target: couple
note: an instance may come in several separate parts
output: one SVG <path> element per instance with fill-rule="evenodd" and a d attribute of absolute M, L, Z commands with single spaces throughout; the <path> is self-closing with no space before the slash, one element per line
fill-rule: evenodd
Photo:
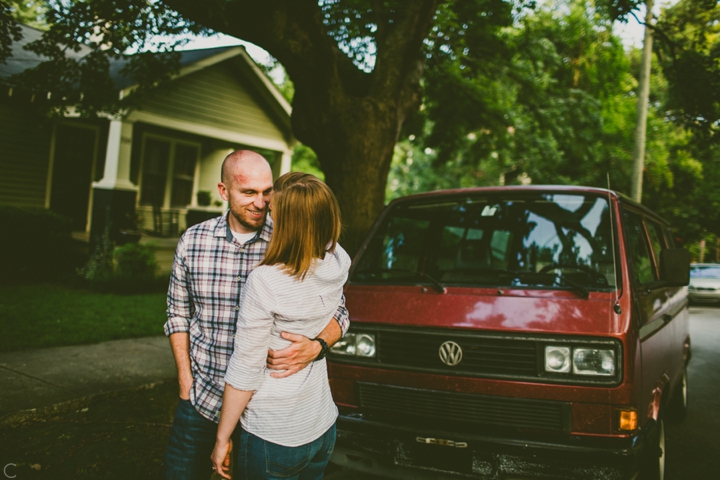
<path fill-rule="evenodd" d="M 219 194 L 229 203 L 229 214 L 191 227 L 178 242 L 168 295 L 168 320 L 165 326 L 178 369 L 180 398 L 165 459 L 167 479 L 209 479 L 211 469 L 230 479 L 229 459 L 232 452 L 234 477 L 250 480 L 280 478 L 321 479 L 334 447 L 337 411 L 330 393 L 324 357 L 328 349 L 348 330 L 349 322 L 342 292 L 351 260 L 337 242 L 341 230 L 338 203 L 328 187 L 312 175 L 297 173 L 284 174 L 273 185 L 271 167 L 261 155 L 250 151 L 236 151 L 223 161 Z"/>

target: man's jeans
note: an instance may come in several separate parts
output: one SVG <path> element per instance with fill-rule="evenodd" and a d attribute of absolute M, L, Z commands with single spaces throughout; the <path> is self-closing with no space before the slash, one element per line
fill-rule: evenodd
<path fill-rule="evenodd" d="M 334 423 L 323 435 L 314 441 L 298 447 L 287 447 L 266 441 L 244 430 L 240 431 L 240 438 L 235 459 L 237 478 L 251 480 L 271 480 L 275 479 L 296 480 L 315 480 L 322 479 L 324 471 L 330 459 L 336 441 L 336 428 Z"/>
<path fill-rule="evenodd" d="M 209 480 L 212 473 L 212 465 L 210 457 L 215 444 L 217 429 L 217 424 L 207 419 L 197 412 L 189 400 L 180 399 L 171 431 L 169 446 L 166 452 L 164 464 L 166 480 Z M 237 445 L 239 426 L 233 436 L 233 443 Z"/>

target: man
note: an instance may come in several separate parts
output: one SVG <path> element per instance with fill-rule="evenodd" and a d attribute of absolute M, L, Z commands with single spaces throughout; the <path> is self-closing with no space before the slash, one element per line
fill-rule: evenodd
<path fill-rule="evenodd" d="M 242 150 L 231 153 L 224 159 L 218 191 L 230 206 L 227 214 L 192 227 L 185 232 L 177 246 L 168 295 L 168 319 L 164 331 L 169 337 L 178 371 L 180 401 L 177 410 L 165 459 L 166 478 L 171 479 L 208 479 L 211 473 L 210 455 L 214 446 L 224 385 L 223 378 L 232 353 L 241 291 L 248 274 L 263 258 L 272 233 L 272 224 L 268 214 L 268 206 L 273 190 L 272 172 L 268 162 L 256 152 Z M 341 304 L 335 317 L 316 340 L 283 332 L 282 337 L 293 342 L 287 349 L 268 353 L 268 368 L 278 370 L 271 375 L 278 377 L 289 376 L 308 365 L 343 335 L 350 323 L 345 308 Z"/>

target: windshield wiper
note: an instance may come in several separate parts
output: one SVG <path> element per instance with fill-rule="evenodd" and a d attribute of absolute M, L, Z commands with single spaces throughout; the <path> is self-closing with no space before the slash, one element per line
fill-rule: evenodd
<path fill-rule="evenodd" d="M 378 270 L 375 270 L 368 272 L 371 276 L 380 273 L 400 273 L 416 275 L 429 281 L 438 292 L 442 294 L 446 293 L 446 287 L 440 282 L 429 275 L 422 272 L 409 270 L 395 269 L 382 269 Z"/>
<path fill-rule="evenodd" d="M 560 281 L 560 283 L 567 287 L 579 296 L 584 299 L 589 299 L 589 291 L 581 284 L 572 280 L 570 280 L 561 275 L 556 275 L 555 279 Z"/>

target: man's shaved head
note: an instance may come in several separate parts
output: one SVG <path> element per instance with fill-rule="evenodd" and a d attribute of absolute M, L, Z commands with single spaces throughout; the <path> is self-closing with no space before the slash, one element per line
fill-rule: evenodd
<path fill-rule="evenodd" d="M 248 150 L 238 150 L 229 154 L 223 161 L 221 169 L 221 182 L 226 183 L 236 180 L 240 180 L 237 176 L 242 174 L 243 171 L 266 168 L 271 171 L 270 163 L 261 155 L 255 152 Z"/>
<path fill-rule="evenodd" d="M 259 230 L 264 225 L 269 204 L 273 190 L 273 181 L 272 170 L 267 160 L 262 156 L 255 152 L 247 150 L 240 150 L 232 153 L 224 159 L 221 171 L 221 181 L 218 185 L 218 190 L 221 197 L 228 202 L 230 213 L 228 220 L 231 230 L 240 233 L 248 233 Z"/>

